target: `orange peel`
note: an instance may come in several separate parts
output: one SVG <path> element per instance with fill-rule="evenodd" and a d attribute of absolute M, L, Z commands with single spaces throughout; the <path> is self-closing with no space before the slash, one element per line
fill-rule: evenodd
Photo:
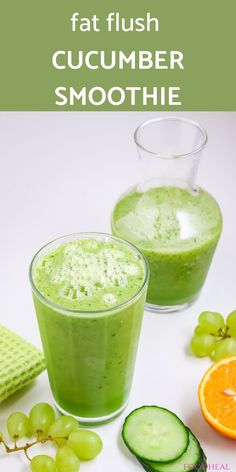
<path fill-rule="evenodd" d="M 208 423 L 219 433 L 229 438 L 236 439 L 236 356 L 230 356 L 218 361 L 209 368 L 203 377 L 200 383 L 198 392 L 200 405 L 203 415 Z"/>

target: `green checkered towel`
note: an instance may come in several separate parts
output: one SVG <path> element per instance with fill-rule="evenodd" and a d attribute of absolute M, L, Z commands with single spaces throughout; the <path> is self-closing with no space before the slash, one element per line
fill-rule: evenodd
<path fill-rule="evenodd" d="M 15 392 L 27 384 L 32 380 L 46 368 L 44 357 L 41 351 L 23 339 L 7 328 L 0 324 L 0 403 Z"/>

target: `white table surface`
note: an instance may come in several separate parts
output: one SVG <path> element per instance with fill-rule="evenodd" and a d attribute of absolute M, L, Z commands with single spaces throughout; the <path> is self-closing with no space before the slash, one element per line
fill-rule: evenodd
<path fill-rule="evenodd" d="M 40 341 L 28 279 L 28 266 L 32 256 L 43 244 L 56 237 L 78 231 L 110 231 L 109 219 L 112 208 L 120 194 L 138 180 L 138 161 L 132 135 L 137 125 L 144 120 L 162 114 L 136 112 L 52 113 L 0 113 L 0 212 L 1 218 L 0 241 L 0 281 L 1 295 L 0 322 L 40 347 Z M 82 464 L 81 471 L 122 472 L 142 471 L 140 466 L 122 445 L 120 438 L 120 430 L 125 415 L 134 408 L 146 404 L 157 404 L 168 408 L 177 413 L 199 438 L 213 470 L 213 464 L 224 464 L 225 470 L 236 471 L 236 441 L 224 438 L 209 427 L 201 415 L 197 397 L 198 384 L 211 362 L 207 359 L 196 359 L 189 354 L 187 346 L 199 313 L 206 309 L 221 311 L 225 315 L 236 307 L 236 226 L 235 222 L 236 188 L 236 113 L 197 113 L 174 113 L 200 121 L 208 130 L 209 140 L 199 168 L 198 182 L 215 196 L 222 208 L 224 219 L 224 230 L 204 289 L 198 301 L 185 312 L 169 315 L 145 313 L 130 401 L 125 413 L 109 424 L 96 429 L 103 439 L 104 447 L 102 454 L 94 461 Z M 3 424 L 9 413 L 19 410 L 28 412 L 31 406 L 40 401 L 52 401 L 47 375 L 43 373 L 29 386 L 0 405 L 0 430 L 4 429 Z M 13 455 L 7 457 L 0 454 L 0 472 L 27 472 L 29 468 L 23 456 Z"/>

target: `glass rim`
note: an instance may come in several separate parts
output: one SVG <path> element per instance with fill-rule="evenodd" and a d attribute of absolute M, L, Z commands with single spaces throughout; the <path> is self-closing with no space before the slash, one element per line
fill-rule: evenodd
<path fill-rule="evenodd" d="M 166 117 L 160 117 L 147 120 L 143 121 L 136 129 L 134 133 L 134 140 L 137 147 L 143 151 L 147 152 L 158 158 L 163 159 L 176 159 L 181 158 L 188 157 L 195 154 L 200 152 L 205 146 L 208 140 L 208 135 L 204 127 L 200 125 L 200 123 L 191 119 L 178 117 L 174 116 L 170 116 Z M 194 127 L 200 131 L 203 137 L 203 142 L 197 147 L 191 151 L 186 153 L 171 155 L 167 155 L 161 154 L 150 149 L 149 149 L 141 144 L 138 137 L 139 132 L 148 125 L 152 123 L 166 122 L 171 121 L 181 122 L 190 125 Z"/>
<path fill-rule="evenodd" d="M 54 309 L 59 311 L 64 314 L 71 313 L 81 315 L 91 315 L 112 313 L 128 305 L 137 299 L 147 285 L 149 276 L 149 267 L 145 256 L 135 245 L 124 239 L 112 235 L 108 233 L 98 232 L 78 232 L 65 235 L 54 239 L 43 245 L 35 254 L 30 262 L 29 271 L 29 278 L 32 290 L 38 297 L 42 301 Z M 144 279 L 141 286 L 133 296 L 121 303 L 112 307 L 98 310 L 81 310 L 68 308 L 54 302 L 44 295 L 41 292 L 37 287 L 34 281 L 33 272 L 34 265 L 37 259 L 44 250 L 55 243 L 63 244 L 63 242 L 84 239 L 97 238 L 108 238 L 133 249 L 142 259 L 144 268 Z"/>

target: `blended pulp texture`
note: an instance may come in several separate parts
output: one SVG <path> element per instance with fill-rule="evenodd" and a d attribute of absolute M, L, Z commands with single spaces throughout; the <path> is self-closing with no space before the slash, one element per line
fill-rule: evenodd
<path fill-rule="evenodd" d="M 33 293 L 35 306 L 52 390 L 55 400 L 60 407 L 67 412 L 83 418 L 97 418 L 110 415 L 120 409 L 126 402 L 130 389 L 146 294 L 146 290 L 141 290 L 139 295 L 124 306 L 118 306 L 132 299 L 143 286 L 145 277 L 145 268 L 143 259 L 131 246 L 111 240 L 104 241 L 92 239 L 78 239 L 64 243 L 48 252 L 41 254 L 35 261 L 33 268 L 33 282 L 44 298 L 40 297 L 37 292 Z"/>
<path fill-rule="evenodd" d="M 201 189 L 192 193 L 188 189 L 164 186 L 150 189 L 144 193 L 134 190 L 124 196 L 117 204 L 113 212 L 112 223 L 112 230 L 115 235 L 129 240 L 139 248 L 145 255 L 148 261 L 150 270 L 150 277 L 147 298 L 147 302 L 153 305 L 166 306 L 172 306 L 190 303 L 196 298 L 204 283 L 222 228 L 222 218 L 220 210 L 216 202 L 209 193 Z"/>

